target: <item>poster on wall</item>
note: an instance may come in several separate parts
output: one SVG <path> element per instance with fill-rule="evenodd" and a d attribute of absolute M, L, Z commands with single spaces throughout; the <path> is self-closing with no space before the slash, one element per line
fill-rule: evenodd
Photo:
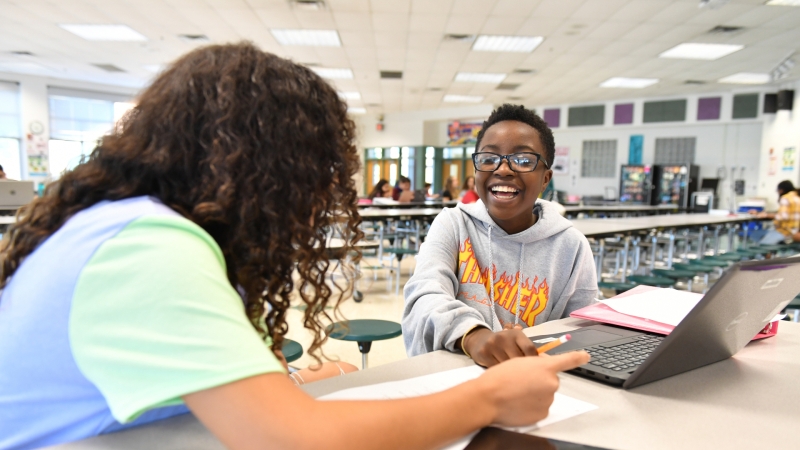
<path fill-rule="evenodd" d="M 631 135 L 629 141 L 629 156 L 628 165 L 641 165 L 643 158 L 643 135 Z"/>
<path fill-rule="evenodd" d="M 768 175 L 773 176 L 777 174 L 778 168 L 778 160 L 777 156 L 774 151 L 774 148 L 770 148 L 769 155 Z"/>
<path fill-rule="evenodd" d="M 26 135 L 26 153 L 28 161 L 28 174 L 31 176 L 48 176 L 48 145 L 43 136 L 31 134 Z"/>
<path fill-rule="evenodd" d="M 569 147 L 563 146 L 556 146 L 555 149 L 555 155 L 553 164 L 552 169 L 554 174 L 568 174 L 569 170 Z"/>
<path fill-rule="evenodd" d="M 463 122 L 456 121 L 448 123 L 448 145 L 474 145 L 477 141 L 477 136 L 482 126 L 482 122 Z"/>
<path fill-rule="evenodd" d="M 795 147 L 786 147 L 783 152 L 782 169 L 784 171 L 790 171 L 794 170 L 795 166 L 796 158 L 796 151 Z"/>

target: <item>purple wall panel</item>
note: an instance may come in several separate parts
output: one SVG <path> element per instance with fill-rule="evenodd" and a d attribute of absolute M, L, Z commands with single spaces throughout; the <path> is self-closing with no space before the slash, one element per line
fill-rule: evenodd
<path fill-rule="evenodd" d="M 614 125 L 627 124 L 633 124 L 634 103 L 626 103 L 624 104 L 616 104 L 614 107 Z"/>
<path fill-rule="evenodd" d="M 721 97 L 710 97 L 708 98 L 699 98 L 698 105 L 697 120 L 720 120 L 721 102 Z"/>
<path fill-rule="evenodd" d="M 558 128 L 560 125 L 560 109 L 555 108 L 553 109 L 545 109 L 543 118 L 550 128 Z"/>

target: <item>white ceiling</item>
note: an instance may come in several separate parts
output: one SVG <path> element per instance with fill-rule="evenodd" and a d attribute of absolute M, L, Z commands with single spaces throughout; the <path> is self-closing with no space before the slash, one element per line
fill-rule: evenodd
<path fill-rule="evenodd" d="M 732 0 L 718 9 L 698 8 L 698 0 L 326 0 L 327 7 L 320 11 L 300 10 L 285 0 L 0 0 L 0 71 L 37 74 L 123 86 L 143 86 L 153 75 L 144 66 L 164 64 L 197 46 L 177 38 L 181 34 L 205 34 L 215 43 L 251 40 L 265 50 L 290 58 L 296 62 L 336 68 L 352 68 L 356 79 L 334 81 L 340 91 L 360 91 L 361 100 L 350 100 L 352 106 L 366 106 L 370 112 L 412 111 L 456 105 L 441 103 L 445 94 L 485 96 L 485 103 L 502 103 L 512 97 L 527 104 L 579 103 L 637 96 L 650 97 L 738 89 L 734 86 L 717 84 L 715 80 L 739 72 L 768 72 L 800 46 L 800 7 L 766 6 L 763 0 Z M 531 53 L 491 53 L 470 51 L 471 43 L 444 40 L 446 33 L 545 36 L 544 43 Z M 149 38 L 147 42 L 90 42 L 57 27 L 65 23 L 125 24 Z M 282 47 L 272 38 L 269 28 L 336 29 L 342 39 L 343 47 Z M 682 42 L 745 44 L 746 48 L 716 61 L 661 59 L 656 55 Z M 453 81 L 458 71 L 508 73 L 505 83 L 521 84 L 515 91 L 496 90 L 496 85 Z M 606 89 L 597 86 L 603 81 L 614 76 L 660 78 L 659 84 L 640 90 Z M 734 35 L 714 35 L 707 32 L 717 25 L 745 27 Z M 379 70 L 403 71 L 403 80 L 380 80 Z M 91 64 L 114 64 L 127 72 L 108 73 Z M 686 80 L 708 81 L 706 85 L 685 85 Z M 514 74 L 518 69 L 534 69 L 534 74 Z M 33 56 L 18 56 L 14 52 L 29 51 Z M 800 73 L 796 67 L 792 79 Z"/>

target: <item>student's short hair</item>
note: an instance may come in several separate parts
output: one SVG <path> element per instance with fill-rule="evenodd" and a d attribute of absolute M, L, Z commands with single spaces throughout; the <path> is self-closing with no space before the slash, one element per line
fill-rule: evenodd
<path fill-rule="evenodd" d="M 3 172 L 4 170 L 2 165 L 0 165 L 0 172 Z"/>
<path fill-rule="evenodd" d="M 410 183 L 411 180 L 408 178 L 404 176 L 400 176 L 398 182 L 399 183 Z"/>
<path fill-rule="evenodd" d="M 483 123 L 482 127 L 477 136 L 476 151 L 479 151 L 481 141 L 486 131 L 495 124 L 504 121 L 518 121 L 526 124 L 532 127 L 538 131 L 541 142 L 545 149 L 545 153 L 544 157 L 548 167 L 552 167 L 554 161 L 555 151 L 555 143 L 552 131 L 543 119 L 530 110 L 521 105 L 503 104 L 492 112 L 488 119 Z"/>

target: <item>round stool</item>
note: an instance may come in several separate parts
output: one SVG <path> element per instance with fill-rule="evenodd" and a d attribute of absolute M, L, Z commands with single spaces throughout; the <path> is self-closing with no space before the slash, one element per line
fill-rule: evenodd
<path fill-rule="evenodd" d="M 639 285 L 644 285 L 660 287 L 671 287 L 674 285 L 675 281 L 669 278 L 655 276 L 633 275 L 627 277 L 628 280 Z"/>
<path fill-rule="evenodd" d="M 738 254 L 734 252 L 728 252 L 730 253 L 718 254 L 713 257 L 720 260 L 733 262 L 737 262 L 742 260 L 744 256 L 742 254 Z"/>
<path fill-rule="evenodd" d="M 625 292 L 636 287 L 635 283 L 612 282 L 606 281 L 601 281 L 596 284 L 598 284 L 598 288 L 603 289 L 607 289 L 614 290 L 618 294 Z"/>
<path fill-rule="evenodd" d="M 725 268 L 729 265 L 729 261 L 718 259 L 713 258 L 715 257 L 706 257 L 702 259 L 696 259 L 688 261 L 690 265 L 703 265 L 712 267 L 717 268 L 715 267 Z"/>
<path fill-rule="evenodd" d="M 367 357 L 373 341 L 390 339 L 402 335 L 401 324 L 391 321 L 368 319 L 353 320 L 333 323 L 326 328 L 330 338 L 340 340 L 357 342 L 359 350 L 362 354 L 362 369 L 366 369 L 368 364 Z"/>
<path fill-rule="evenodd" d="M 652 273 L 657 276 L 676 280 L 685 279 L 687 280 L 687 290 L 691 292 L 692 290 L 693 280 L 696 272 L 690 270 L 670 269 L 653 269 Z"/>
<path fill-rule="evenodd" d="M 301 345 L 297 342 L 293 340 L 289 339 L 284 339 L 283 342 L 282 350 L 285 360 L 289 363 L 294 361 L 300 358 L 303 354 L 303 349 Z"/>

